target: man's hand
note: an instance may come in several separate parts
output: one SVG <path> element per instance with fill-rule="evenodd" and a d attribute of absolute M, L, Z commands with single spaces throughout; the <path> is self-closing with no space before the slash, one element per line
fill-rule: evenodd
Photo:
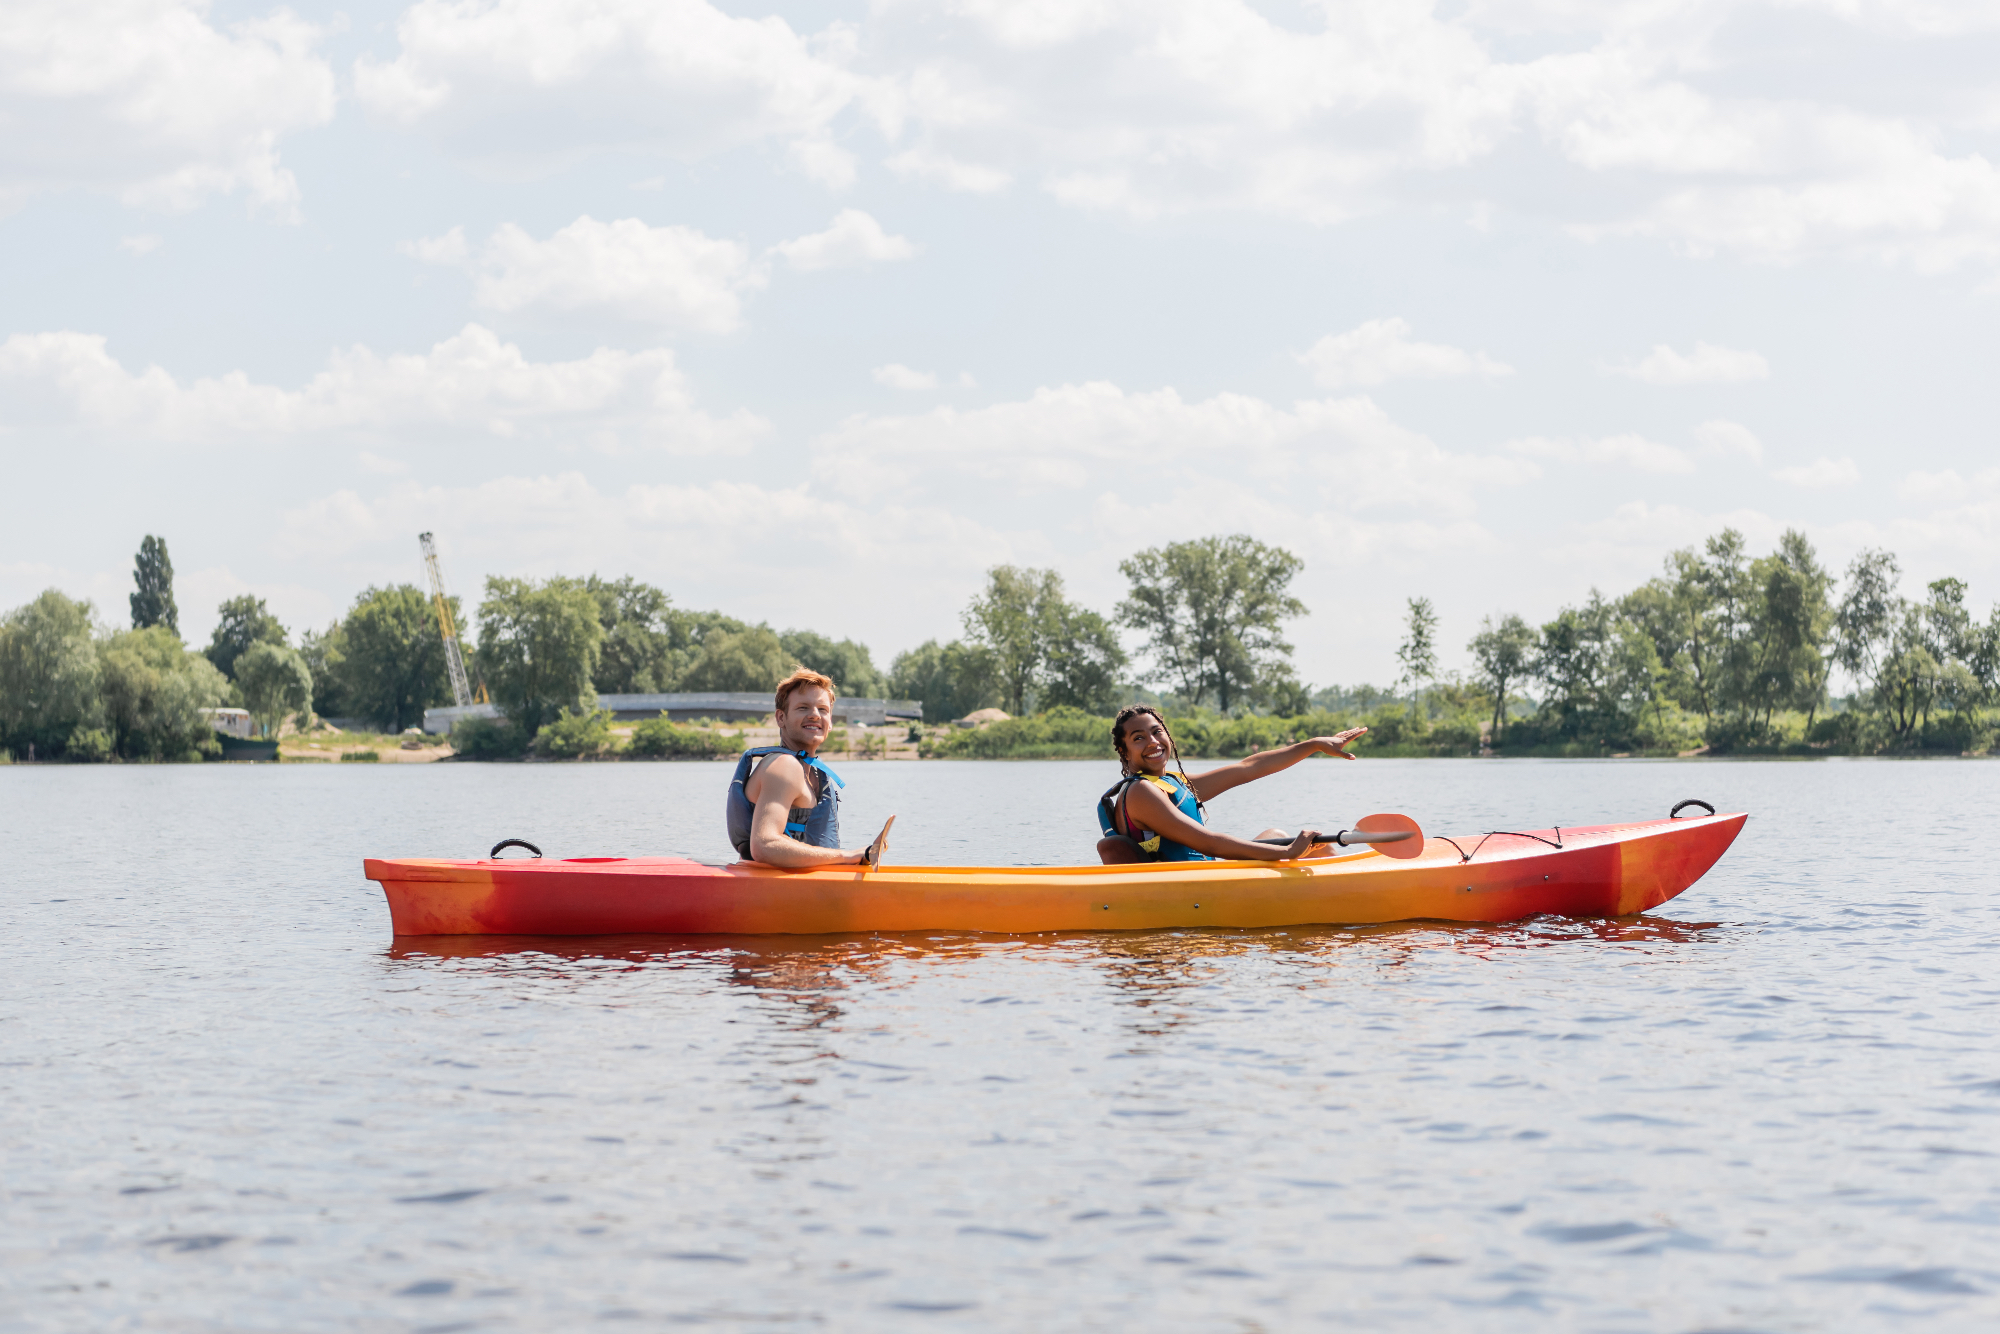
<path fill-rule="evenodd" d="M 876 838 L 860 856 L 860 864 L 869 869 L 878 868 L 882 856 L 886 851 L 888 844 L 888 835 L 896 817 L 891 815 Z"/>
<path fill-rule="evenodd" d="M 1350 760 L 1358 758 L 1344 749 L 1347 743 L 1357 739 L 1367 732 L 1368 728 L 1364 726 L 1345 730 L 1331 737 L 1314 738 L 1314 743 L 1321 748 L 1323 753 Z"/>

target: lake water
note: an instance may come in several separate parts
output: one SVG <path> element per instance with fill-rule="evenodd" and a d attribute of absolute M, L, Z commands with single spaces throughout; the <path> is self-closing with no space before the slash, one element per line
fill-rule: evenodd
<path fill-rule="evenodd" d="M 1656 914 L 1637 920 L 1093 935 L 395 940 L 363 855 L 477 856 L 501 836 L 530 837 L 551 856 L 682 853 L 720 861 L 723 765 L 0 768 L 5 987 L 0 989 L 0 1329 L 26 1331 L 577 1330 L 710 1323 L 734 1329 L 1831 1331 L 2000 1327 L 2000 919 L 1990 841 L 2000 825 L 2000 763 L 1314 762 L 1221 799 L 1213 817 L 1236 832 L 1403 809 L 1436 834 L 1659 817 L 1682 796 L 1753 814 L 1742 839 L 1707 878 Z M 847 764 L 850 843 L 895 811 L 897 863 L 1087 860 L 1109 764 Z"/>

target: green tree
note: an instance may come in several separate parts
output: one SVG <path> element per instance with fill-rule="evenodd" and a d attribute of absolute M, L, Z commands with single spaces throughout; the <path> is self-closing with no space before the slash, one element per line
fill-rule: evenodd
<path fill-rule="evenodd" d="M 1933 694 L 1936 706 L 1962 717 L 1972 714 L 1990 699 L 1984 683 L 1986 650 L 1983 629 L 1973 620 L 1964 603 L 1967 587 L 1963 581 L 1949 577 L 1931 581 L 1926 590 L 1929 596 L 1921 608 L 1925 646 L 1940 665 Z"/>
<path fill-rule="evenodd" d="M 2000 692 L 2000 603 L 1990 609 L 1987 622 L 1978 628 L 1973 636 L 1966 664 L 1971 671 L 1986 701 L 1992 701 Z"/>
<path fill-rule="evenodd" d="M 837 692 L 841 696 L 861 698 L 881 698 L 886 688 L 885 678 L 873 663 L 871 654 L 867 646 L 851 639 L 836 641 L 812 631 L 786 630 L 780 636 L 780 643 L 785 654 L 795 663 L 831 677 L 836 682 Z"/>
<path fill-rule="evenodd" d="M 328 670 L 343 708 L 389 733 L 420 725 L 426 708 L 453 702 L 441 631 L 432 599 L 415 585 L 407 584 L 364 589 L 335 631 L 324 642 Z M 463 624 L 455 597 L 450 608 L 454 624 Z M 315 688 L 324 710 L 333 711 Z"/>
<path fill-rule="evenodd" d="M 610 582 L 592 574 L 585 584 L 597 603 L 604 634 L 594 685 L 599 694 L 654 693 L 673 689 L 687 664 L 689 640 L 666 592 L 629 576 Z"/>
<path fill-rule="evenodd" d="M 1551 738 L 1585 745 L 1623 748 L 1633 744 L 1638 732 L 1637 712 L 1650 699 L 1651 674 L 1658 664 L 1650 642 L 1641 629 L 1619 617 L 1617 607 L 1594 589 L 1583 607 L 1566 607 L 1542 627 L 1531 671 L 1546 689 L 1536 720 Z"/>
<path fill-rule="evenodd" d="M 1711 719 L 1717 707 L 1717 678 L 1727 635 L 1717 627 L 1716 580 L 1702 551 L 1692 547 L 1674 551 L 1667 559 L 1668 578 L 1654 583 L 1662 623 L 1661 632 L 1655 636 L 1662 660 L 1675 672 L 1682 703 L 1699 711 L 1705 719 Z"/>
<path fill-rule="evenodd" d="M 1291 675 L 1271 678 L 1266 685 L 1267 696 L 1266 701 L 1273 715 L 1284 717 L 1297 717 L 1313 712 L 1312 693 L 1309 687 Z"/>
<path fill-rule="evenodd" d="M 301 654 L 280 644 L 261 641 L 250 646 L 236 661 L 236 681 L 247 708 L 265 736 L 278 736 L 287 717 L 299 714 L 302 724 L 311 713 L 313 702 L 311 669 Z"/>
<path fill-rule="evenodd" d="M 114 751 L 127 759 L 173 760 L 193 757 L 212 732 L 200 710 L 224 703 L 230 684 L 203 654 L 185 648 L 176 632 L 164 624 L 113 634 L 99 643 L 101 696 Z"/>
<path fill-rule="evenodd" d="M 1893 554 L 1877 549 L 1863 549 L 1850 564 L 1845 579 L 1845 591 L 1833 616 L 1834 661 L 1865 687 L 1876 683 L 1901 616 L 1901 600 L 1896 591 L 1902 574 Z"/>
<path fill-rule="evenodd" d="M 346 651 L 345 634 L 339 621 L 335 621 L 323 632 L 309 630 L 302 632 L 299 651 L 311 674 L 313 703 L 316 711 L 327 717 L 352 717 L 344 670 Z"/>
<path fill-rule="evenodd" d="M 1429 598 L 1409 598 L 1407 602 L 1405 637 L 1395 654 L 1401 668 L 1398 684 L 1413 692 L 1436 677 L 1438 668 L 1435 642 L 1438 619 Z"/>
<path fill-rule="evenodd" d="M 1882 710 L 1894 738 L 1905 745 L 1914 741 L 1936 703 L 1945 664 L 1933 653 L 1926 632 L 1923 608 L 1898 598 L 1898 614 L 1892 628 L 1887 647 L 1876 674 L 1873 694 L 1876 705 Z"/>
<path fill-rule="evenodd" d="M 283 647 L 289 642 L 286 629 L 268 610 L 263 599 L 246 594 L 225 601 L 218 607 L 218 621 L 204 656 L 227 677 L 235 679 L 237 659 L 254 644 L 265 643 Z"/>
<path fill-rule="evenodd" d="M 997 676 L 990 654 L 984 648 L 955 641 L 942 645 L 932 640 L 898 655 L 891 667 L 887 690 L 890 698 L 915 700 L 921 704 L 925 721 L 943 722 L 961 718 L 979 709 L 996 706 L 999 698 Z"/>
<path fill-rule="evenodd" d="M 1252 695 L 1263 680 L 1288 673 L 1292 646 L 1281 637 L 1282 622 L 1308 613 L 1305 605 L 1286 591 L 1303 563 L 1293 554 L 1240 534 L 1175 543 L 1138 553 L 1119 565 L 1129 584 L 1129 594 L 1117 609 L 1118 620 L 1146 634 L 1157 678 L 1172 682 L 1189 704 L 1213 697 L 1225 714 Z"/>
<path fill-rule="evenodd" d="M 177 608 L 173 592 L 173 568 L 164 539 L 148 534 L 143 540 L 135 559 L 134 579 L 137 590 L 129 598 L 133 629 L 143 629 L 161 624 L 178 636 Z"/>
<path fill-rule="evenodd" d="M 604 635 L 597 600 L 583 580 L 558 576 L 540 583 L 489 576 L 479 614 L 478 660 L 488 688 L 503 713 L 530 738 L 565 706 L 580 711 L 594 707 L 593 681 Z"/>
<path fill-rule="evenodd" d="M 1825 660 L 1823 649 L 1833 617 L 1828 597 L 1832 581 L 1819 564 L 1809 540 L 1795 529 L 1783 533 L 1778 552 L 1750 563 L 1748 576 L 1752 589 L 1746 639 L 1747 661 L 1740 688 L 1739 711 L 1769 734 L 1774 714 L 1781 709 L 1800 709 L 1814 716 L 1825 698 Z"/>
<path fill-rule="evenodd" d="M 1099 614 L 1063 600 L 1059 580 L 1054 594 L 1042 608 L 1044 654 L 1038 703 L 1040 709 L 1071 708 L 1101 716 L 1114 713 L 1120 705 L 1118 679 L 1129 662 L 1113 624 Z"/>
<path fill-rule="evenodd" d="M 1062 580 L 1055 571 L 1002 564 L 987 570 L 987 587 L 967 605 L 961 617 L 969 640 L 988 652 L 996 673 L 1003 707 L 1017 716 L 1025 711 L 1029 695 L 1040 685 L 1046 654 L 1051 604 L 1062 602 Z"/>
<path fill-rule="evenodd" d="M 0 748 L 26 756 L 31 745 L 39 758 L 59 758 L 75 731 L 101 726 L 99 691 L 100 666 L 93 638 L 91 603 L 74 600 L 51 588 L 31 602 L 0 617 Z"/>
<path fill-rule="evenodd" d="M 757 626 L 733 632 L 726 631 L 710 632 L 704 639 L 701 652 L 682 680 L 682 689 L 689 691 L 742 692 L 770 692 L 795 666 L 777 635 L 767 627 Z"/>
<path fill-rule="evenodd" d="M 1482 620 L 1480 632 L 1467 644 L 1475 663 L 1478 681 L 1492 698 L 1493 706 L 1490 734 L 1494 745 L 1500 744 L 1510 689 L 1527 676 L 1538 644 L 1537 632 L 1518 615 L 1509 612 L 1496 623 L 1490 616 Z"/>
<path fill-rule="evenodd" d="M 1002 706 L 1018 716 L 1029 709 L 1069 708 L 1102 711 L 1115 707 L 1117 677 L 1129 661 L 1114 627 L 1104 616 L 1068 601 L 1062 577 L 1054 570 L 999 565 L 988 570 L 986 587 L 961 614 L 984 683 L 990 681 Z"/>

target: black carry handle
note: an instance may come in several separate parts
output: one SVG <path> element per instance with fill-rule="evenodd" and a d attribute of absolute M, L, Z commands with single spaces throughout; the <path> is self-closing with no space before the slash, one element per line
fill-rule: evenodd
<path fill-rule="evenodd" d="M 543 854 L 539 848 L 526 840 L 515 838 L 508 838 L 496 843 L 489 853 L 489 859 L 495 859 L 503 849 L 512 846 L 524 848 L 533 854 L 535 858 L 541 858 Z"/>
<path fill-rule="evenodd" d="M 1339 846 L 1347 846 L 1357 844 L 1378 844 L 1399 842 L 1415 837 L 1414 832 L 1407 830 L 1379 831 L 1343 830 L 1334 836 L 1332 841 Z"/>
<path fill-rule="evenodd" d="M 1704 800 L 1689 798 L 1681 801 L 1674 805 L 1670 812 L 1670 819 L 1679 818 L 1681 811 L 1690 806 L 1699 806 L 1711 817 L 1716 813 L 1714 806 Z"/>

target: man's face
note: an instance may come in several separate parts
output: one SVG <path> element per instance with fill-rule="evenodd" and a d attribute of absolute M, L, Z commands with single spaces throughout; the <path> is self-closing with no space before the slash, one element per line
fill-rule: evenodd
<path fill-rule="evenodd" d="M 832 696 L 823 688 L 811 685 L 797 687 L 788 697 L 785 709 L 779 720 L 781 739 L 787 747 L 814 754 L 825 740 L 831 725 Z"/>

